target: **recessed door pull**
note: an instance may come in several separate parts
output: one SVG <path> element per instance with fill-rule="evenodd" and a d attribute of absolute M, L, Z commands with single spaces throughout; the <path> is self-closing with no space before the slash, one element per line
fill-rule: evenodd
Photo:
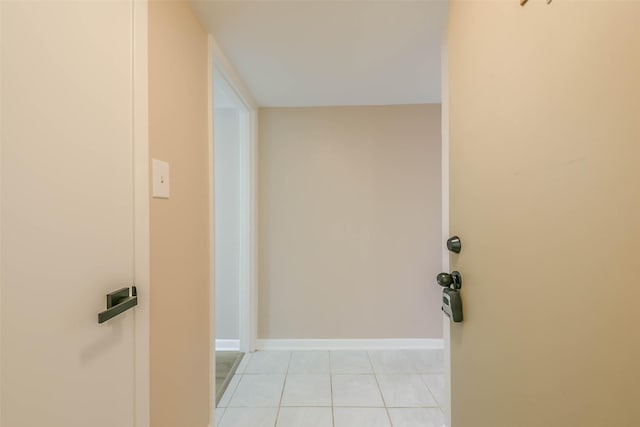
<path fill-rule="evenodd" d="M 98 323 L 100 324 L 132 308 L 138 304 L 137 294 L 137 290 L 134 285 L 131 289 L 131 295 L 129 288 L 126 287 L 110 293 L 106 295 L 106 310 L 99 313 L 98 316 Z"/>

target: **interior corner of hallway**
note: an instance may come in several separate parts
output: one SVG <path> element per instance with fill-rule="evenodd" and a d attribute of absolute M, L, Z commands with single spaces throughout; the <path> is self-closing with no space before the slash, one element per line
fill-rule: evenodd
<path fill-rule="evenodd" d="M 452 1 L 450 5 L 448 36 L 451 169 L 451 233 L 462 236 L 463 252 L 451 257 L 453 269 L 460 269 L 466 281 L 462 289 L 465 322 L 451 326 L 452 427 L 629 427 L 640 426 L 640 351 L 638 261 L 640 250 L 640 1 L 553 1 L 531 0 L 522 8 L 517 1 Z"/>
<path fill-rule="evenodd" d="M 170 163 L 171 182 L 170 199 L 150 199 L 151 299 L 150 348 L 150 394 L 151 426 L 156 427 L 203 427 L 208 425 L 211 401 L 210 390 L 210 294 L 209 204 L 208 69 L 208 37 L 186 1 L 151 0 L 149 4 L 149 122 L 150 158 Z"/>

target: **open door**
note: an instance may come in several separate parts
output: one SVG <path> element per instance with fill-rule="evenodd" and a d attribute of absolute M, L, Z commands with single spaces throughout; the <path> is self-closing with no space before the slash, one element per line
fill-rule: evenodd
<path fill-rule="evenodd" d="M 133 65 L 133 4 L 129 1 L 60 1 L 38 2 L 2 2 L 2 85 L 1 242 L 2 246 L 1 299 L 2 388 L 0 425 L 8 427 L 50 426 L 55 427 L 132 427 L 135 423 L 135 360 L 134 307 L 99 325 L 98 313 L 106 309 L 105 294 L 134 284 L 134 252 Z"/>
<path fill-rule="evenodd" d="M 638 329 L 640 230 L 640 1 L 530 1 L 523 7 L 515 1 L 451 1 L 449 33 L 450 231 L 462 238 L 462 251 L 451 256 L 451 269 L 461 271 L 464 323 L 451 324 L 452 427 L 546 427 L 557 426 L 628 427 L 640 425 L 640 333 Z"/>

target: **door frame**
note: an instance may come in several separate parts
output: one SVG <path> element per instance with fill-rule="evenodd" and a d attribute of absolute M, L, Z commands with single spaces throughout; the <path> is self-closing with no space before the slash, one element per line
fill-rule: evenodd
<path fill-rule="evenodd" d="M 2 180 L 3 175 L 2 170 L 3 136 L 2 127 L 2 117 L 3 119 L 2 110 L 3 106 L 2 97 L 2 60 L 0 56 L 0 269 L 3 264 L 2 260 L 3 258 L 2 247 L 3 249 L 1 231 L 2 233 L 2 214 L 3 210 L 2 207 L 3 203 L 2 190 L 3 189 Z M 1 393 L 3 373 L 3 346 L 2 333 L 0 330 L 0 393 Z M 0 319 L 2 319 L 2 289 L 3 291 L 2 275 L 0 271 Z M 0 427 L 2 423 L 2 415 L 3 405 L 1 395 L 0 397 Z M 3 9 L 3 5 L 0 1 L 0 25 L 2 25 Z M 2 46 L 2 33 L 0 30 L 0 46 Z"/>
<path fill-rule="evenodd" d="M 246 111 L 240 113 L 240 142 L 241 146 L 240 181 L 241 188 L 240 199 L 240 236 L 241 240 L 239 276 L 240 287 L 239 298 L 239 306 L 240 352 L 253 352 L 256 348 L 257 326 L 257 298 L 258 294 L 257 275 L 258 267 L 257 263 L 258 245 L 257 220 L 257 169 L 258 143 L 257 139 L 258 109 L 256 102 L 211 34 L 209 35 L 210 69 L 209 75 L 211 99 L 209 103 L 210 111 L 209 117 L 210 125 L 210 182 L 213 183 L 214 175 L 213 155 L 214 151 L 213 112 L 215 91 L 214 84 L 215 73 L 226 82 Z M 215 185 L 210 185 L 210 192 L 212 219 L 210 230 L 211 266 L 213 266 L 210 281 L 212 300 L 212 322 L 214 322 L 215 303 L 215 205 Z M 215 328 L 212 328 L 212 343 L 215 344 Z"/>
<path fill-rule="evenodd" d="M 214 73 L 218 72 L 245 107 L 246 112 L 241 114 L 242 129 L 250 129 L 241 133 L 241 188 L 241 237 L 242 241 L 240 259 L 240 302 L 239 306 L 240 324 L 240 351 L 251 352 L 256 350 L 258 297 L 258 272 L 257 175 L 258 137 L 258 105 L 211 34 L 208 34 L 208 111 L 209 163 L 209 223 L 210 271 L 210 297 L 209 320 L 211 333 L 209 346 L 211 368 L 210 383 L 210 402 L 215 402 L 215 344 L 216 340 L 215 321 L 215 233 L 214 136 Z M 212 403 L 210 413 L 210 426 L 214 426 L 216 405 Z"/>
<path fill-rule="evenodd" d="M 148 115 L 149 111 L 148 94 L 149 79 L 148 68 L 148 0 L 133 0 L 132 5 L 132 115 L 134 210 L 134 282 L 142 302 L 134 311 L 134 400 L 134 426 L 139 427 L 150 427 L 150 298 L 151 294 L 150 279 L 150 232 L 149 127 Z"/>
<path fill-rule="evenodd" d="M 445 243 L 450 236 L 449 211 L 450 213 L 449 180 L 450 163 L 449 144 L 449 83 L 448 72 L 449 68 L 448 51 L 448 21 L 443 28 L 441 52 L 441 121 L 442 123 L 441 134 L 442 143 L 441 148 L 441 184 L 442 190 L 441 194 L 442 224 L 442 271 L 446 272 L 450 272 L 450 255 Z M 444 368 L 445 388 L 447 400 L 443 406 L 443 410 L 445 417 L 445 426 L 452 427 L 451 418 L 451 350 L 450 335 L 451 323 L 449 318 L 443 313 Z"/>

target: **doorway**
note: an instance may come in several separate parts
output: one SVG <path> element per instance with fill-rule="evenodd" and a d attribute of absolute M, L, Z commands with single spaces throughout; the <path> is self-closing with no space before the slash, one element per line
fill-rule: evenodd
<path fill-rule="evenodd" d="M 252 326 L 254 259 L 253 255 L 255 227 L 253 217 L 254 208 L 253 196 L 255 192 L 253 167 L 254 162 L 253 125 L 255 112 L 250 103 L 245 101 L 219 60 L 213 71 L 213 89 L 215 94 L 213 108 L 214 133 L 213 137 L 214 157 L 213 179 L 214 183 L 214 234 L 212 239 L 214 246 L 212 295 L 215 295 L 215 317 L 213 342 L 215 347 L 215 394 L 217 403 L 223 394 L 244 354 L 253 350 L 255 330 Z"/>

